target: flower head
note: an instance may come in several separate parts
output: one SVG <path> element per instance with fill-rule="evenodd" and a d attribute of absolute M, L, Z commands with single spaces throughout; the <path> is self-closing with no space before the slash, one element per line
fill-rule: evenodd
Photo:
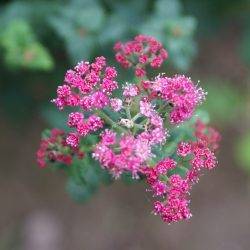
<path fill-rule="evenodd" d="M 150 36 L 142 35 L 138 35 L 133 40 L 126 43 L 117 42 L 114 47 L 116 53 L 115 57 L 118 62 L 125 68 L 131 67 L 135 64 L 135 75 L 138 77 L 143 77 L 147 74 L 145 69 L 146 65 L 150 65 L 153 68 L 159 68 L 166 59 L 167 59 L 168 55 L 167 51 L 163 47 L 161 43 L 154 38 Z"/>
<path fill-rule="evenodd" d="M 79 158 L 83 158 L 84 154 L 78 147 L 74 147 L 74 149 L 70 148 L 72 147 L 67 146 L 66 140 L 66 135 L 64 131 L 59 129 L 54 128 L 50 132 L 50 134 L 45 137 L 41 140 L 40 146 L 36 153 L 38 165 L 42 168 L 46 167 L 49 162 L 56 162 L 63 163 L 69 166 L 72 162 L 72 160 L 75 155 Z"/>
<path fill-rule="evenodd" d="M 79 62 L 76 66 L 66 72 L 63 83 L 57 88 L 56 98 L 51 101 L 61 110 L 66 107 L 71 109 L 67 121 L 69 132 L 53 129 L 47 137 L 42 139 L 37 155 L 38 164 L 42 167 L 46 166 L 48 162 L 58 162 L 70 165 L 74 156 L 81 158 L 85 155 L 79 148 L 84 147 L 87 153 L 86 157 L 91 157 L 99 162 L 101 168 L 107 171 L 115 178 L 120 178 L 122 174 L 128 173 L 135 179 L 143 179 L 149 187 L 148 191 L 152 192 L 154 214 L 158 214 L 164 222 L 170 223 L 188 219 L 192 216 L 189 208 L 191 187 L 198 182 L 201 173 L 205 170 L 210 170 L 216 167 L 217 161 L 215 154 L 220 138 L 219 133 L 199 120 L 194 124 L 190 125 L 190 130 L 186 134 L 186 129 L 193 120 L 179 128 L 179 124 L 191 118 L 197 107 L 205 98 L 205 92 L 189 78 L 183 75 L 176 75 L 172 78 L 160 73 L 157 78 L 147 79 L 147 68 L 159 68 L 169 56 L 159 41 L 152 37 L 144 35 L 138 35 L 131 41 L 125 43 L 117 42 L 114 47 L 116 60 L 125 68 L 133 68 L 135 76 L 132 83 L 118 83 L 116 79 L 118 77 L 116 69 L 108 65 L 104 56 L 96 57 L 92 63 L 83 61 Z M 84 180 L 88 176 L 80 176 Z"/>

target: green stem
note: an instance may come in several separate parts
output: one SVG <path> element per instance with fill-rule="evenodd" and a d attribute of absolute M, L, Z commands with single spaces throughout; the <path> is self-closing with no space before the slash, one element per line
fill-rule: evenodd
<path fill-rule="evenodd" d="M 96 112 L 105 122 L 121 132 L 127 132 L 126 130 L 118 125 L 117 122 L 113 121 L 107 114 L 100 110 L 96 110 Z"/>
<path fill-rule="evenodd" d="M 135 127 L 139 129 L 144 129 L 144 126 L 140 124 L 134 124 L 134 128 Z"/>
<path fill-rule="evenodd" d="M 125 108 L 126 114 L 128 119 L 131 120 L 131 115 L 129 107 L 127 107 Z"/>
<path fill-rule="evenodd" d="M 141 117 L 141 114 L 139 113 L 135 115 L 132 119 L 133 123 L 134 122 L 140 117 Z"/>

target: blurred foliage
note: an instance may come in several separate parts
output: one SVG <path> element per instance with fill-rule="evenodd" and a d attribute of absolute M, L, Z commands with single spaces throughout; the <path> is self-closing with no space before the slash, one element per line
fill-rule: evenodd
<path fill-rule="evenodd" d="M 249 27 L 250 19 L 250 0 L 201 0 L 203 1 L 195 0 L 182 0 L 184 8 L 188 13 L 195 17 L 199 20 L 198 35 L 203 38 L 206 37 L 217 36 L 219 32 L 227 31 L 229 27 L 234 30 L 234 32 L 240 40 L 239 45 L 239 51 L 242 58 L 250 66 L 250 26 Z"/>
<path fill-rule="evenodd" d="M 182 0 L 185 10 L 192 15 L 196 17 L 199 21 L 199 34 L 203 36 L 205 35 L 207 36 L 216 35 L 214 34 L 222 29 L 227 24 L 233 20 L 237 23 L 241 24 L 245 27 L 247 27 L 247 19 L 249 19 L 250 1 L 248 0 L 237 0 L 239 1 L 231 0 L 205 0 L 201 1 L 197 0 Z"/>
<path fill-rule="evenodd" d="M 96 48 L 98 51 L 97 44 L 97 38 L 98 34 L 103 26 L 105 16 L 104 11 L 98 2 L 94 1 L 73 1 L 67 5 L 69 6 L 59 6 L 56 15 L 48 17 L 48 21 L 54 30 L 56 34 L 62 38 L 66 48 L 70 60 L 74 63 L 78 61 L 84 59 L 88 61 Z"/>
<path fill-rule="evenodd" d="M 34 69 L 49 70 L 53 68 L 53 60 L 45 47 L 37 41 L 36 37 L 28 23 L 22 20 L 14 20 L 7 25 L 3 30 L 0 37 L 0 43 L 3 48 L 5 52 L 4 54 L 4 58 L 7 65 L 12 68 L 16 68 L 21 67 L 30 69 Z"/>
<path fill-rule="evenodd" d="M 208 80 L 202 79 L 203 85 L 205 90 L 208 94 L 205 101 L 202 106 L 204 109 L 208 111 L 212 121 L 216 121 L 217 124 L 224 126 L 231 122 L 231 123 L 235 121 L 239 115 L 243 113 L 245 104 L 246 94 L 238 88 L 238 86 L 224 80 L 217 78 L 212 79 L 206 79 Z"/>
<path fill-rule="evenodd" d="M 243 34 L 243 37 L 239 47 L 240 53 L 241 56 L 248 66 L 250 66 L 250 27 L 248 27 Z M 250 22 L 250 17 L 249 19 L 249 24 Z"/>
<path fill-rule="evenodd" d="M 197 23 L 195 18 L 190 16 L 183 16 L 181 3 L 177 1 L 167 0 L 158 0 L 155 5 L 155 11 L 149 16 L 147 18 L 140 29 L 142 33 L 148 34 L 158 38 L 159 40 L 164 41 L 165 46 L 169 51 L 171 61 L 178 69 L 185 70 L 189 68 L 191 61 L 196 51 L 196 47 L 193 38 Z"/>
<path fill-rule="evenodd" d="M 43 1 L 27 1 L 12 1 L 8 4 L 2 10 L 0 19 L 1 23 L 0 28 L 4 27 L 14 20 L 22 20 L 28 24 L 32 25 L 33 29 L 41 40 L 45 39 L 50 40 L 55 36 L 61 40 L 57 45 L 66 50 L 68 56 L 68 60 L 74 63 L 82 59 L 89 60 L 94 54 L 98 54 L 103 46 L 107 46 L 111 47 L 114 42 L 120 39 L 127 39 L 136 34 L 142 32 L 146 34 L 154 35 L 161 40 L 170 52 L 172 63 L 176 68 L 184 71 L 188 69 L 195 52 L 195 45 L 193 39 L 196 23 L 194 17 L 183 16 L 181 4 L 179 0 L 135 1 L 95 0 Z M 11 41 L 19 40 L 17 36 L 11 36 Z M 8 53 L 14 53 L 11 47 Z M 31 33 L 31 29 L 25 32 Z M 47 43 L 49 49 L 51 44 Z M 32 45 L 33 41 L 28 41 Z M 41 60 L 37 56 L 36 60 Z M 36 63 L 34 59 L 33 63 Z"/>
<path fill-rule="evenodd" d="M 242 168 L 249 174 L 250 174 L 250 134 L 248 130 L 248 133 L 243 136 L 244 137 L 239 138 L 237 143 L 236 144 L 236 149 L 235 154 L 236 152 L 236 158 Z"/>

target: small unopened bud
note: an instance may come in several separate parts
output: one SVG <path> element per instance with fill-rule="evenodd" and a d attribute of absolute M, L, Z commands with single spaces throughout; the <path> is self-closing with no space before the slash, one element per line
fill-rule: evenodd
<path fill-rule="evenodd" d="M 128 128 L 132 128 L 134 126 L 134 122 L 132 120 L 126 119 L 121 119 L 119 123 L 124 126 Z"/>

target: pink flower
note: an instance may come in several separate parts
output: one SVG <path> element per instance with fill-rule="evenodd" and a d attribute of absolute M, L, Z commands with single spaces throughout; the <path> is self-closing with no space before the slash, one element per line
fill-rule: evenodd
<path fill-rule="evenodd" d="M 162 196 L 162 195 L 166 196 L 166 200 L 162 201 L 154 201 L 154 214 L 159 214 L 164 222 L 170 223 L 177 222 L 184 219 L 190 219 L 191 215 L 188 205 L 189 205 L 189 201 L 187 198 L 189 194 L 190 185 L 187 180 L 183 179 L 178 175 L 174 175 L 170 176 L 167 184 L 157 179 L 154 181 L 149 182 L 155 195 L 158 196 Z"/>
<path fill-rule="evenodd" d="M 195 124 L 195 135 L 198 139 L 202 141 L 213 151 L 217 150 L 219 146 L 219 143 L 221 139 L 221 136 L 219 132 L 215 129 L 206 125 L 202 121 L 198 119 Z"/>
<path fill-rule="evenodd" d="M 108 79 L 112 80 L 113 79 L 117 77 L 117 72 L 115 68 L 113 67 L 106 67 L 105 72 L 105 78 Z"/>
<path fill-rule="evenodd" d="M 177 154 L 180 156 L 184 157 L 191 153 L 192 147 L 193 146 L 189 143 L 185 142 L 180 142 L 182 143 L 179 143 L 177 150 Z"/>
<path fill-rule="evenodd" d="M 78 112 L 72 112 L 74 113 L 70 113 L 68 119 L 68 126 L 70 127 L 74 127 L 78 125 L 78 124 L 82 122 L 84 117 L 82 113 Z"/>
<path fill-rule="evenodd" d="M 135 155 L 142 160 L 145 161 L 150 158 L 152 157 L 151 148 L 151 147 L 148 140 L 137 139 L 135 142 L 134 149 L 135 147 Z"/>
<path fill-rule="evenodd" d="M 101 118 L 95 115 L 91 115 L 88 119 L 87 123 L 89 127 L 89 128 L 91 131 L 95 131 L 103 127 L 103 122 Z"/>
<path fill-rule="evenodd" d="M 154 213 L 155 215 L 160 214 L 161 214 L 164 208 L 164 204 L 163 204 L 159 201 L 155 201 L 154 204 Z"/>
<path fill-rule="evenodd" d="M 121 110 L 122 106 L 122 100 L 118 98 L 114 98 L 110 99 L 110 106 L 111 106 L 113 110 L 117 112 Z"/>
<path fill-rule="evenodd" d="M 148 56 L 145 54 L 141 54 L 139 57 L 139 62 L 143 64 L 147 63 L 148 59 Z"/>
<path fill-rule="evenodd" d="M 96 92 L 92 94 L 90 98 L 91 98 L 91 106 L 92 108 L 101 109 L 108 105 L 109 103 L 109 99 L 107 95 L 100 91 L 96 91 Z"/>
<path fill-rule="evenodd" d="M 110 130 L 106 129 L 101 135 L 101 143 L 104 145 L 111 145 L 115 144 L 116 140 L 116 133 Z"/>
<path fill-rule="evenodd" d="M 114 161 L 114 158 L 115 156 L 113 152 L 110 148 L 105 145 L 101 143 L 95 147 L 93 154 L 93 157 L 101 163 L 101 166 L 109 168 L 110 167 L 111 167 Z"/>
<path fill-rule="evenodd" d="M 159 175 L 163 175 L 167 174 L 168 171 L 175 168 L 177 164 L 173 159 L 169 158 L 166 158 L 162 160 L 156 165 L 155 170 L 158 176 Z"/>
<path fill-rule="evenodd" d="M 166 206 L 164 206 L 160 212 L 161 216 L 163 220 L 164 221 L 168 223 L 177 222 L 185 219 L 189 219 L 192 215 L 188 207 L 188 201 L 184 199 L 180 199 L 178 198 L 168 201 L 168 202 Z"/>
<path fill-rule="evenodd" d="M 81 75 L 83 75 L 88 71 L 90 67 L 89 62 L 86 62 L 82 61 L 80 62 L 76 65 L 74 69 Z"/>
<path fill-rule="evenodd" d="M 69 86 L 67 85 L 61 85 L 63 86 L 58 86 L 57 90 L 57 94 L 59 98 L 63 98 L 71 95 L 71 90 Z"/>
<path fill-rule="evenodd" d="M 162 56 L 155 56 L 157 57 L 153 58 L 150 64 L 152 68 L 158 68 L 162 65 L 163 61 L 163 60 Z"/>
<path fill-rule="evenodd" d="M 170 122 L 177 124 L 186 120 L 191 117 L 196 107 L 203 101 L 205 97 L 205 93 L 201 88 L 197 88 L 188 77 L 177 75 L 173 78 L 163 77 L 158 77 L 153 83 L 151 88 L 155 91 L 159 91 L 161 94 L 161 98 L 162 98 L 173 106 L 173 108 L 170 114 Z"/>
<path fill-rule="evenodd" d="M 115 56 L 116 60 L 125 68 L 128 68 L 134 66 L 135 68 L 135 75 L 138 77 L 142 77 L 146 75 L 145 66 L 149 64 L 152 68 L 157 68 L 161 66 L 163 62 L 167 59 L 168 55 L 166 50 L 162 48 L 162 44 L 154 38 L 150 36 L 142 35 L 138 35 L 133 40 L 123 44 L 123 43 L 119 42 L 115 44 L 114 49 L 116 53 Z"/>
<path fill-rule="evenodd" d="M 90 128 L 87 122 L 85 120 L 84 122 L 78 123 L 77 127 L 77 131 L 79 135 L 83 137 L 87 136 L 90 132 Z"/>
<path fill-rule="evenodd" d="M 77 148 L 72 149 L 66 145 L 65 137 L 66 135 L 64 131 L 59 129 L 54 128 L 50 132 L 50 134 L 41 140 L 40 146 L 36 154 L 37 158 L 37 162 L 40 167 L 42 168 L 46 167 L 49 162 L 57 162 L 62 163 L 66 165 L 70 165 L 72 162 L 73 157 L 76 156 L 80 159 L 84 157 L 84 153 Z"/>
<path fill-rule="evenodd" d="M 167 186 L 164 182 L 158 181 L 156 182 L 152 185 L 152 187 L 153 191 L 156 196 L 160 196 L 164 195 L 167 191 Z"/>
<path fill-rule="evenodd" d="M 138 95 L 139 91 L 137 86 L 133 84 L 127 84 L 124 88 L 123 95 L 126 97 L 133 97 Z"/>
<path fill-rule="evenodd" d="M 58 87 L 57 93 L 57 97 L 53 101 L 59 109 L 63 109 L 66 106 L 81 106 L 83 109 L 88 110 L 97 108 L 100 109 L 110 104 L 108 95 L 111 95 L 114 90 L 118 88 L 118 85 L 115 79 L 117 75 L 115 68 L 106 66 L 106 59 L 103 57 L 97 57 L 94 62 L 90 64 L 87 62 L 81 62 L 76 65 L 73 70 L 69 70 L 67 71 L 64 79 L 65 83 L 64 85 Z"/>
<path fill-rule="evenodd" d="M 71 132 L 73 133 L 69 133 L 66 139 L 66 143 L 73 148 L 77 148 L 79 145 L 79 136 L 75 133 Z"/>
<path fill-rule="evenodd" d="M 142 68 L 141 67 L 137 67 L 135 70 L 135 76 L 140 77 L 144 77 L 146 75 L 146 71 Z"/>
<path fill-rule="evenodd" d="M 140 113 L 145 116 L 148 117 L 150 117 L 154 115 L 155 113 L 154 109 L 153 108 L 151 103 L 146 100 L 141 100 L 140 103 Z"/>
<path fill-rule="evenodd" d="M 157 144 L 164 143 L 166 139 L 166 138 L 168 135 L 166 130 L 162 128 L 156 128 L 151 131 L 152 141 L 153 144 Z"/>
<path fill-rule="evenodd" d="M 117 89 L 118 87 L 118 86 L 117 82 L 113 80 L 108 78 L 104 78 L 101 86 L 104 92 L 105 92 L 109 94 L 111 94 L 113 90 Z"/>
<path fill-rule="evenodd" d="M 179 190 L 180 192 L 185 194 L 186 193 L 187 193 L 190 188 L 189 184 L 188 183 L 185 179 L 182 179 L 180 175 L 176 174 L 169 176 L 169 184 L 170 184 L 172 189 L 174 190 L 175 189 Z"/>

